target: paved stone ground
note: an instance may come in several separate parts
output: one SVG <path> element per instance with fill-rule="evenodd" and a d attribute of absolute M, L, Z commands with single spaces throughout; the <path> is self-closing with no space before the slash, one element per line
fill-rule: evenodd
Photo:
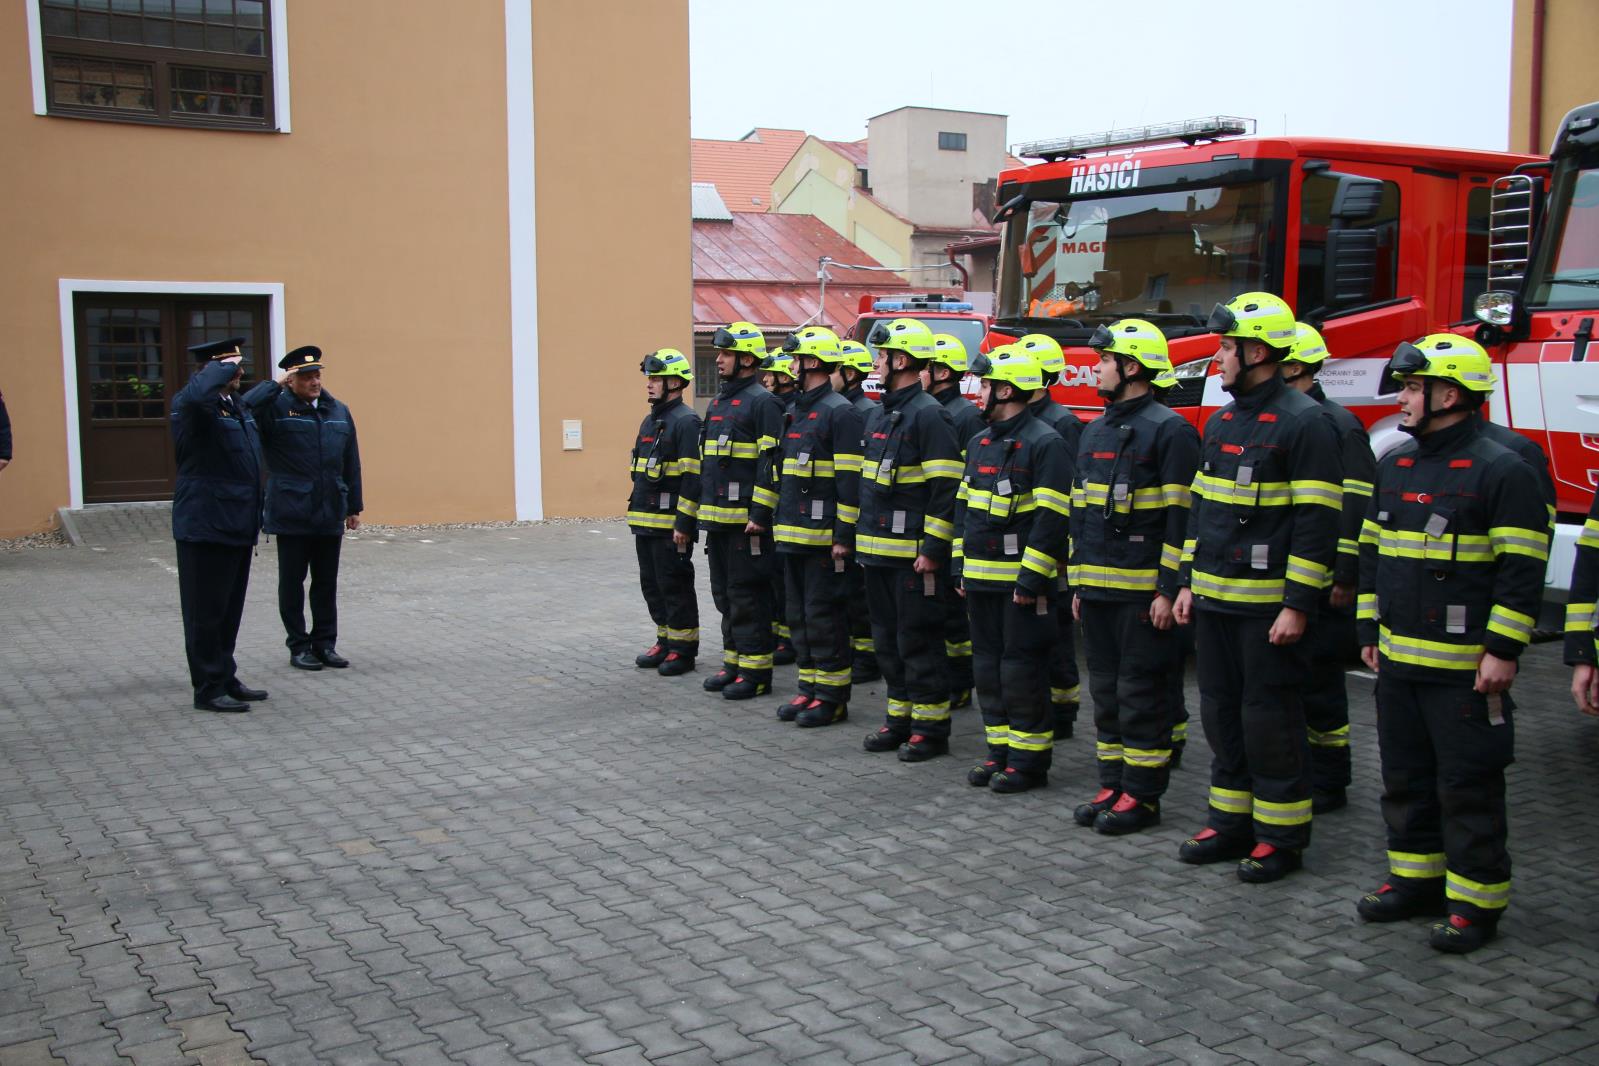
<path fill-rule="evenodd" d="M 1306 872 L 1279 886 L 1243 886 L 1229 870 L 1180 866 L 1174 851 L 1202 814 L 1202 751 L 1177 775 L 1162 828 L 1114 841 L 1073 826 L 1069 809 L 1092 790 L 1092 745 L 1081 737 L 1060 748 L 1051 789 L 1009 798 L 969 789 L 962 776 L 980 741 L 975 716 L 961 712 L 956 757 L 911 767 L 857 748 L 882 709 L 880 688 L 860 694 L 848 726 L 805 732 L 774 723 L 770 704 L 731 704 L 629 665 L 650 634 L 634 590 L 632 547 L 624 528 L 611 523 L 368 536 L 346 542 L 342 648 L 356 668 L 310 675 L 289 670 L 271 597 L 274 547 L 261 548 L 240 651 L 242 678 L 273 693 L 253 714 L 223 717 L 189 710 L 170 542 L 0 555 L 0 600 L 8 623 L 0 651 L 0 1063 L 549 1063 L 1598 1062 L 1599 726 L 1571 710 L 1555 647 L 1536 648 L 1521 683 L 1520 760 L 1512 773 L 1516 898 L 1499 942 L 1466 961 L 1434 954 L 1420 925 L 1362 926 L 1351 904 L 1382 875 L 1369 682 L 1354 680 L 1357 783 L 1352 808 L 1319 821 Z"/>

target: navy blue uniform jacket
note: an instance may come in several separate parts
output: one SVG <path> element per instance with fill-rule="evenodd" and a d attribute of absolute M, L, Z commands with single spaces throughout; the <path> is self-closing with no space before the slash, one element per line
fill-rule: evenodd
<path fill-rule="evenodd" d="M 254 545 L 260 528 L 262 505 L 260 446 L 254 419 L 242 402 L 223 403 L 222 392 L 237 371 L 233 363 L 213 362 L 203 366 L 173 398 L 170 417 L 178 470 L 173 506 L 173 534 L 175 540 L 241 546 Z"/>
<path fill-rule="evenodd" d="M 243 399 L 258 424 L 268 472 L 265 513 L 265 531 L 270 534 L 333 536 L 342 534 L 346 517 L 363 511 L 360 462 L 354 422 L 347 407 L 324 390 L 315 406 L 296 398 L 291 391 L 274 382 L 264 381 L 252 388 Z"/>

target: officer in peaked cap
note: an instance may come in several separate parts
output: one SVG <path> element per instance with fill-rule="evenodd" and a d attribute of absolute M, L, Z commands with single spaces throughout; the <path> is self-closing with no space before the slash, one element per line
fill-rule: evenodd
<path fill-rule="evenodd" d="M 248 581 L 252 549 L 259 533 L 262 502 L 260 445 L 254 418 L 236 396 L 246 338 L 236 337 L 189 347 L 199 367 L 187 385 L 174 396 L 170 416 L 178 469 L 173 505 L 173 523 L 186 651 L 196 709 L 223 712 L 248 712 L 250 702 L 267 699 L 267 692 L 246 687 L 237 679 L 234 652 Z"/>
<path fill-rule="evenodd" d="M 264 531 L 277 536 L 279 606 L 292 666 L 309 671 L 347 667 L 350 663 L 336 651 L 337 633 L 336 592 L 340 551 L 345 530 L 357 530 L 363 508 L 361 470 L 356 431 L 349 409 L 322 387 L 322 349 L 309 345 L 293 349 L 279 363 L 282 374 L 278 381 L 262 381 L 243 397 L 259 427 L 268 469 Z M 306 577 L 309 572 L 312 623 L 308 631 L 305 618 Z"/>

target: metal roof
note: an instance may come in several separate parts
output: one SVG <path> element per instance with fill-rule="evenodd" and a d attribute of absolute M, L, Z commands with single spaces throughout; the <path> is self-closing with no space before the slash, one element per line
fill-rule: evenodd
<path fill-rule="evenodd" d="M 695 220 L 708 220 L 731 221 L 732 215 L 719 193 L 714 183 L 706 182 L 692 182 L 691 187 L 691 218 Z"/>

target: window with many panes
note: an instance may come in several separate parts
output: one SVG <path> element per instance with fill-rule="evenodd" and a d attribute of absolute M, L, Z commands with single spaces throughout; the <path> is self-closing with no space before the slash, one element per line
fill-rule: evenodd
<path fill-rule="evenodd" d="M 271 33 L 269 0 L 33 0 L 39 4 L 49 113 L 128 121 L 227 128 L 273 128 Z"/>

